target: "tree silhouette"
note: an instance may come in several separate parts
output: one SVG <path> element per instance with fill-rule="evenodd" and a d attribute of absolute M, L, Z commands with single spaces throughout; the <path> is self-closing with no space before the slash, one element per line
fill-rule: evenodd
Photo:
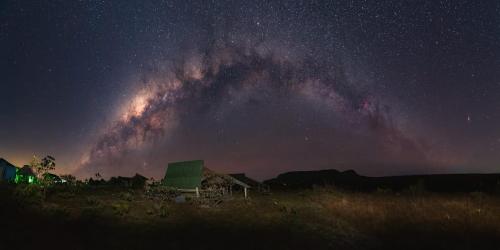
<path fill-rule="evenodd" d="M 48 155 L 41 160 L 37 157 L 33 155 L 33 158 L 29 165 L 36 172 L 37 176 L 39 179 L 43 179 L 43 175 L 48 172 L 55 169 L 56 164 L 55 162 L 55 158 L 49 155 Z"/>

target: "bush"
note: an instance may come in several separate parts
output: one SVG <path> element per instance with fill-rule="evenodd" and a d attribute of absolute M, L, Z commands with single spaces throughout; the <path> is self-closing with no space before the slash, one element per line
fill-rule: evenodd
<path fill-rule="evenodd" d="M 124 193 L 120 193 L 119 197 L 124 200 L 128 201 L 132 201 L 133 199 L 133 194 L 132 194 L 128 192 L 122 192 Z"/>
<path fill-rule="evenodd" d="M 77 193 L 76 186 L 72 186 L 63 184 L 57 184 L 53 185 L 47 186 L 45 188 L 47 196 L 53 195 L 57 195 L 62 197 L 61 194 L 65 193 L 68 197 L 71 193 L 73 196 Z"/>
<path fill-rule="evenodd" d="M 112 203 L 112 208 L 116 215 L 122 216 L 128 214 L 130 210 L 130 206 L 128 204 L 124 203 L 114 203 L 113 205 Z"/>
<path fill-rule="evenodd" d="M 162 205 L 159 210 L 159 213 L 158 213 L 160 217 L 167 217 L 169 213 L 168 212 L 167 206 L 163 205 Z"/>
<path fill-rule="evenodd" d="M 100 205 L 100 201 L 97 199 L 93 197 L 87 197 L 86 199 L 86 203 L 90 206 L 98 206 Z"/>
<path fill-rule="evenodd" d="M 168 207 L 165 203 L 161 202 L 163 203 L 157 203 L 153 204 L 153 206 L 147 209 L 146 213 L 149 215 L 154 216 L 158 216 L 163 218 L 168 216 L 170 214 L 169 211 Z"/>
<path fill-rule="evenodd" d="M 14 195 L 19 202 L 24 203 L 30 205 L 38 205 L 42 203 L 45 199 L 45 196 L 42 188 L 37 185 L 19 185 L 15 188 Z"/>
<path fill-rule="evenodd" d="M 156 184 L 157 185 L 149 185 L 146 190 L 145 194 L 148 198 L 156 200 L 173 200 L 173 199 L 181 194 L 178 190 L 160 185 Z"/>

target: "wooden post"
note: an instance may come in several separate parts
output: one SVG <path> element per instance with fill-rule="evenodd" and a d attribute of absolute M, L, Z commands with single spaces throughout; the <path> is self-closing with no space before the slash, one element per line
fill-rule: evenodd
<path fill-rule="evenodd" d="M 247 197 L 247 189 L 248 188 L 244 187 L 244 194 L 245 200 Z"/>
<path fill-rule="evenodd" d="M 199 189 L 197 186 L 195 190 L 196 190 L 196 197 L 199 198 L 200 196 Z"/>

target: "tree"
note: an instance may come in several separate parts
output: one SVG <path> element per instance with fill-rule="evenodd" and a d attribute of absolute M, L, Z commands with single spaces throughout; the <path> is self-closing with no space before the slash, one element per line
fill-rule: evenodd
<path fill-rule="evenodd" d="M 48 155 L 41 160 L 36 156 L 34 156 L 29 165 L 35 172 L 39 180 L 42 180 L 44 175 L 50 171 L 55 169 L 56 164 L 55 162 L 55 158 L 49 155 Z"/>
<path fill-rule="evenodd" d="M 28 165 L 34 172 L 38 174 L 36 170 L 40 168 L 41 163 L 40 159 L 35 155 L 33 155 L 33 157 L 31 161 L 30 161 Z"/>
<path fill-rule="evenodd" d="M 41 169 L 40 170 L 45 173 L 51 170 L 54 170 L 56 165 L 55 160 L 55 158 L 49 155 L 46 156 L 46 157 L 42 159 Z"/>

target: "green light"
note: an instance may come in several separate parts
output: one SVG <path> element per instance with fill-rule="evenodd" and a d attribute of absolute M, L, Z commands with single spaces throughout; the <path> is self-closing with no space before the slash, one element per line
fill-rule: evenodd
<path fill-rule="evenodd" d="M 31 183 L 29 184 L 33 183 L 34 179 L 33 176 L 28 176 L 28 183 Z"/>
<path fill-rule="evenodd" d="M 16 173 L 14 182 L 17 183 L 19 183 L 21 181 L 21 177 L 19 173 L 19 169 L 17 168 L 16 168 Z"/>

